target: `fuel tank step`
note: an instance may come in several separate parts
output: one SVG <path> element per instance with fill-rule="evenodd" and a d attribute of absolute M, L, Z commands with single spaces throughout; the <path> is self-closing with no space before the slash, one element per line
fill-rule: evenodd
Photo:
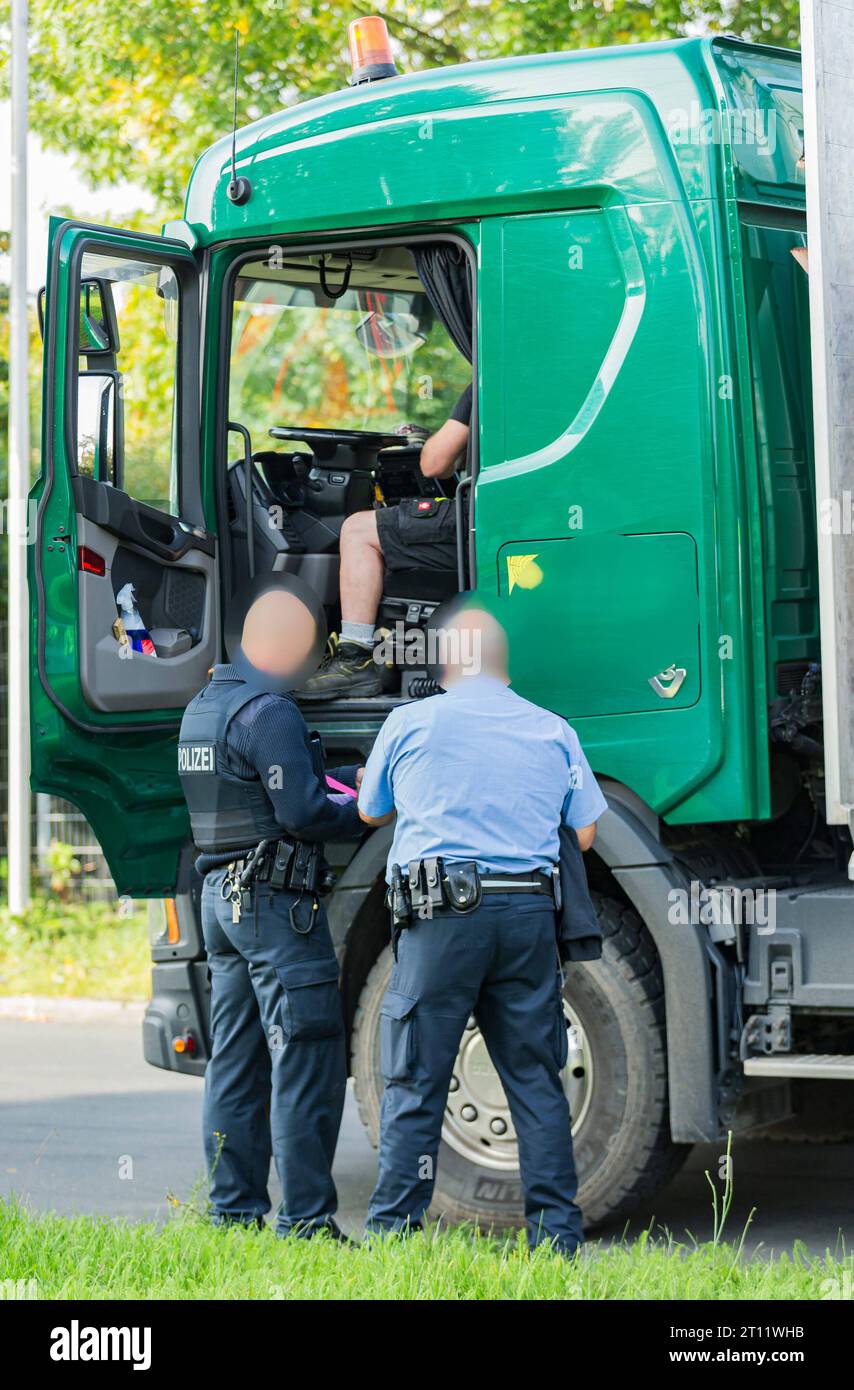
<path fill-rule="evenodd" d="M 742 1062 L 745 1075 L 757 1075 L 772 1077 L 854 1080 L 854 1056 L 837 1054 L 775 1054 L 777 1055 L 749 1057 Z"/>

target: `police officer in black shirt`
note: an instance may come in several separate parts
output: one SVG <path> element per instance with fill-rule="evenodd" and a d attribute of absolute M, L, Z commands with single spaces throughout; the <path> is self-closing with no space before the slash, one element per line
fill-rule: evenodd
<path fill-rule="evenodd" d="M 213 1222 L 262 1225 L 269 1208 L 268 1178 L 272 1152 L 283 1192 L 276 1233 L 310 1237 L 323 1229 L 342 1239 L 334 1218 L 337 1200 L 331 1169 L 343 1108 L 347 1070 L 337 963 L 320 893 L 324 886 L 323 840 L 360 834 L 355 798 L 328 794 L 320 752 L 290 691 L 316 664 L 322 642 L 311 604 L 282 589 L 269 589 L 249 607 L 236 664 L 215 666 L 209 683 L 189 705 L 181 722 L 179 768 L 203 875 L 202 922 L 210 972 L 212 1053 L 206 1072 L 203 1123 Z M 334 779 L 356 790 L 362 769 L 335 768 Z"/>
<path fill-rule="evenodd" d="M 340 639 L 336 649 L 299 692 L 305 700 L 375 696 L 381 692 L 379 669 L 373 658 L 374 630 L 386 572 L 410 569 L 456 570 L 457 561 L 456 512 L 454 500 L 448 497 L 403 499 L 397 505 L 356 512 L 345 518 L 340 535 L 340 592 L 342 619 Z M 472 409 L 472 385 L 466 387 L 446 422 L 423 444 L 419 467 L 426 478 L 448 480 L 465 459 L 469 438 Z"/>

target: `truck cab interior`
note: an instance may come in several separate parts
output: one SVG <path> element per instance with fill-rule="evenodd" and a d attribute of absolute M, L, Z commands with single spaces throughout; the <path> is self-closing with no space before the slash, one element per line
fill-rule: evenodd
<path fill-rule="evenodd" d="M 472 377 L 472 276 L 466 250 L 450 236 L 400 243 L 378 242 L 299 251 L 269 246 L 237 255 L 226 272 L 221 327 L 207 317 L 219 339 L 220 377 L 211 386 L 219 422 L 216 440 L 201 439 L 199 430 L 202 309 L 198 260 L 178 241 L 56 221 L 48 294 L 39 304 L 48 361 L 57 364 L 49 385 L 44 476 L 38 487 L 38 561 L 34 569 L 39 679 L 51 704 L 89 736 L 102 730 L 91 716 L 118 715 L 129 734 L 149 732 L 187 704 L 229 644 L 249 581 L 265 573 L 297 576 L 323 603 L 330 633 L 340 631 L 339 554 L 341 527 L 350 514 L 416 497 L 455 496 L 458 479 L 426 479 L 418 467 L 422 442 L 446 421 Z M 397 571 L 386 579 L 376 625 L 393 635 L 376 705 L 427 691 L 411 687 L 427 670 L 396 659 L 394 639 L 424 625 L 441 602 L 469 584 L 466 527 L 460 528 L 457 566 Z M 76 662 L 69 663 L 55 630 L 70 622 Z M 209 505 L 212 481 L 217 517 Z"/>
<path fill-rule="evenodd" d="M 224 604 L 239 604 L 245 583 L 268 571 L 297 575 L 315 590 L 324 605 L 330 633 L 340 630 L 339 541 L 343 521 L 353 512 L 393 505 L 408 497 L 454 497 L 461 475 L 443 480 L 426 478 L 418 467 L 423 441 L 444 423 L 471 378 L 471 366 L 434 305 L 438 305 L 465 348 L 466 325 L 458 325 L 450 299 L 461 284 L 470 316 L 470 278 L 463 252 L 451 244 L 432 243 L 416 250 L 399 245 L 375 245 L 300 254 L 283 250 L 239 262 L 231 279 L 227 400 L 228 417 L 224 425 L 226 465 L 219 495 Z M 467 585 L 465 536 L 458 535 L 458 565 L 451 569 L 414 568 L 386 574 L 377 623 L 378 629 L 400 635 L 423 625 L 441 602 Z M 383 668 L 383 699 L 418 692 L 426 671 L 390 662 Z"/>

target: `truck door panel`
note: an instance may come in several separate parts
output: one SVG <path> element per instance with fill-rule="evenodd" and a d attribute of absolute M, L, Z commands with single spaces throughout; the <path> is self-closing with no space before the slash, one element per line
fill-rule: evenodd
<path fill-rule="evenodd" d="M 120 891 L 156 896 L 175 887 L 180 844 L 188 837 L 187 815 L 177 778 L 175 740 L 181 713 L 218 657 L 220 642 L 216 539 L 206 526 L 202 502 L 199 439 L 199 275 L 193 251 L 182 241 L 52 220 L 45 318 L 45 375 L 42 470 L 29 499 L 37 514 L 36 543 L 31 548 L 31 629 L 32 781 L 34 788 L 67 798 L 83 811 L 99 838 Z M 134 584 L 137 608 L 155 644 L 156 656 L 129 649 L 114 633 L 117 594 L 126 583 Z"/>
<path fill-rule="evenodd" d="M 126 542 L 80 515 L 77 532 L 78 548 L 84 546 L 104 559 L 104 576 L 81 570 L 79 577 L 80 684 L 85 701 L 96 711 L 142 711 L 162 706 L 184 707 L 205 682 L 207 670 L 216 659 L 216 632 L 217 612 L 214 558 L 190 546 L 178 561 L 166 562 L 137 545 Z M 116 615 L 116 595 L 126 583 L 133 582 L 140 612 L 144 615 L 157 653 L 156 657 L 133 651 L 131 680 L 124 661 L 117 658 L 112 625 Z"/>

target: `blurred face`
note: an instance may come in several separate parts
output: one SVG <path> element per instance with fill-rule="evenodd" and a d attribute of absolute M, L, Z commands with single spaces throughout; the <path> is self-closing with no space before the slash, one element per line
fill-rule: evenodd
<path fill-rule="evenodd" d="M 304 602 L 296 595 L 279 588 L 267 591 L 253 602 L 245 617 L 241 642 L 242 657 L 261 678 L 267 677 L 273 682 L 296 686 L 316 669 L 322 643 L 316 619 Z"/>
<path fill-rule="evenodd" d="M 462 608 L 450 617 L 444 629 L 445 657 L 442 667 L 441 683 L 446 689 L 469 676 L 488 675 L 509 684 L 507 635 L 495 618 L 485 611 L 474 608 Z"/>

